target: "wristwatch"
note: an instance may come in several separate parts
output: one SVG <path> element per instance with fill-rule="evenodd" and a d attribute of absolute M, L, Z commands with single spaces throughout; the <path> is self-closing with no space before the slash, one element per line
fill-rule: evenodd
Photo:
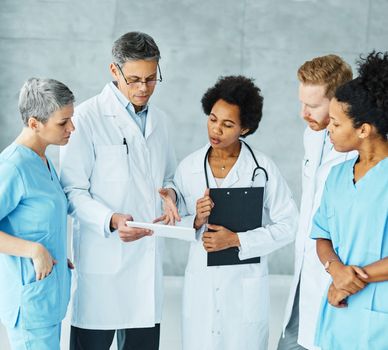
<path fill-rule="evenodd" d="M 324 267 L 326 272 L 329 273 L 329 269 L 332 262 L 338 261 L 339 263 L 339 260 L 335 258 L 331 259 L 330 259 L 325 262 Z"/>

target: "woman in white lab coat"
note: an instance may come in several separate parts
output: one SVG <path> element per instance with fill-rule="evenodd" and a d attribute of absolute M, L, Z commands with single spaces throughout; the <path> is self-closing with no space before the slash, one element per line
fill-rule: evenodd
<path fill-rule="evenodd" d="M 175 183 L 184 198 L 186 214 L 181 223 L 197 228 L 197 241 L 191 244 L 189 258 L 185 274 L 183 305 L 183 350 L 204 350 L 267 349 L 268 335 L 269 290 L 268 281 L 267 255 L 293 241 L 297 225 L 298 213 L 290 190 L 275 164 L 266 155 L 254 150 L 252 155 L 249 148 L 239 139 L 255 132 L 261 119 L 263 99 L 260 92 L 250 79 L 240 76 L 222 77 L 202 98 L 203 111 L 208 115 L 208 135 L 210 143 L 187 157 L 180 163 L 175 176 Z M 265 187 L 264 194 L 262 227 L 245 232 L 233 232 L 224 227 L 207 224 L 207 220 L 214 205 L 207 189 L 204 169 L 206 165 L 210 188 L 218 188 L 247 187 L 251 185 L 252 174 L 257 166 L 253 154 L 262 169 L 254 179 L 253 187 Z M 238 247 L 240 260 L 261 257 L 261 263 L 207 267 L 207 253 L 223 250 L 231 247 Z M 209 147 L 211 147 L 207 160 L 203 163 Z M 216 230 L 211 234 L 208 229 Z"/>

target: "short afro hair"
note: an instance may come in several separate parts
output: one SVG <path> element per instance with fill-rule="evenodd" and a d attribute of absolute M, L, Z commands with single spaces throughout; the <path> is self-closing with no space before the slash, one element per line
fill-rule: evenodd
<path fill-rule="evenodd" d="M 241 76 L 232 76 L 220 77 L 216 84 L 213 87 L 209 88 L 203 96 L 201 101 L 203 110 L 206 115 L 210 115 L 212 108 L 217 101 L 221 99 L 228 103 L 239 106 L 241 127 L 249 129 L 249 130 L 243 137 L 253 134 L 257 129 L 262 116 L 263 100 L 260 89 L 253 83 L 253 79 L 248 78 L 240 75 Z"/>
<path fill-rule="evenodd" d="M 352 121 L 354 127 L 360 127 L 363 123 L 367 123 L 376 127 L 378 133 L 386 140 L 388 139 L 388 52 L 382 53 L 373 51 L 365 58 L 360 57 L 358 63 L 358 67 L 359 76 L 341 86 L 336 90 L 335 97 L 338 102 L 346 104 L 346 112 Z"/>

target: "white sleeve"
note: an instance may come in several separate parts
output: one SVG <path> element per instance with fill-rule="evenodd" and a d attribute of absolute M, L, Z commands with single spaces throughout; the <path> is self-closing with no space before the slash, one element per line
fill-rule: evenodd
<path fill-rule="evenodd" d="M 172 139 L 171 141 L 169 130 L 168 132 L 168 128 L 166 131 L 168 135 L 166 149 L 167 147 L 167 161 L 166 168 L 163 185 L 164 188 L 170 188 L 174 190 L 176 194 L 177 198 L 177 206 L 181 199 L 181 196 L 179 190 L 175 185 L 174 180 L 174 172 L 175 174 L 177 164 L 176 159 L 175 151 L 174 149 Z"/>
<path fill-rule="evenodd" d="M 176 223 L 177 226 L 180 226 L 194 228 L 194 222 L 196 214 L 195 212 L 189 212 L 188 207 L 186 203 L 186 199 L 184 194 L 188 192 L 185 187 L 183 176 L 184 178 L 184 171 L 182 171 L 182 164 L 180 164 L 177 169 L 174 178 L 174 182 L 175 186 L 179 192 L 180 198 L 178 203 L 178 207 L 179 213 L 181 217 L 181 221 Z M 205 230 L 207 225 L 203 225 L 200 229 L 196 230 L 196 237 L 198 240 L 200 236 Z"/>
<path fill-rule="evenodd" d="M 240 247 L 239 258 L 242 260 L 266 255 L 292 242 L 295 238 L 298 222 L 298 210 L 294 201 L 291 193 L 286 182 L 280 173 L 277 167 L 273 164 L 269 163 L 267 167 L 269 178 L 264 190 L 264 209 L 263 218 L 267 215 L 270 223 L 262 227 L 250 231 L 237 233 L 240 241 Z"/>
<path fill-rule="evenodd" d="M 111 216 L 113 215 L 113 211 L 105 205 L 92 197 L 89 191 L 90 187 L 90 180 L 95 162 L 95 155 L 93 143 L 91 127 L 87 125 L 84 117 L 80 116 L 76 116 L 73 121 L 75 126 L 75 130 L 70 137 L 69 143 L 65 146 L 60 148 L 60 180 L 65 193 L 69 201 L 69 214 L 77 218 L 82 225 L 86 225 L 107 238 L 110 234 L 109 225 Z"/>

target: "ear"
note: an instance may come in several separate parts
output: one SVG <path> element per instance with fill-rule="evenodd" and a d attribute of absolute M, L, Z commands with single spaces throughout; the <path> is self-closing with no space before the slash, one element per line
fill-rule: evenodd
<path fill-rule="evenodd" d="M 368 137 L 369 137 L 373 130 L 373 128 L 371 124 L 365 123 L 358 128 L 358 136 L 360 139 L 364 139 Z"/>
<path fill-rule="evenodd" d="M 113 78 L 114 78 L 117 82 L 119 78 L 119 74 L 120 74 L 118 69 L 115 63 L 111 63 L 109 67 L 110 68 L 110 72 Z"/>
<path fill-rule="evenodd" d="M 34 131 L 38 131 L 40 123 L 34 116 L 30 117 L 29 116 L 28 123 L 28 127 Z"/>
<path fill-rule="evenodd" d="M 248 133 L 250 129 L 248 128 L 244 128 L 243 130 L 242 128 L 240 135 L 243 136 L 247 133 Z"/>

